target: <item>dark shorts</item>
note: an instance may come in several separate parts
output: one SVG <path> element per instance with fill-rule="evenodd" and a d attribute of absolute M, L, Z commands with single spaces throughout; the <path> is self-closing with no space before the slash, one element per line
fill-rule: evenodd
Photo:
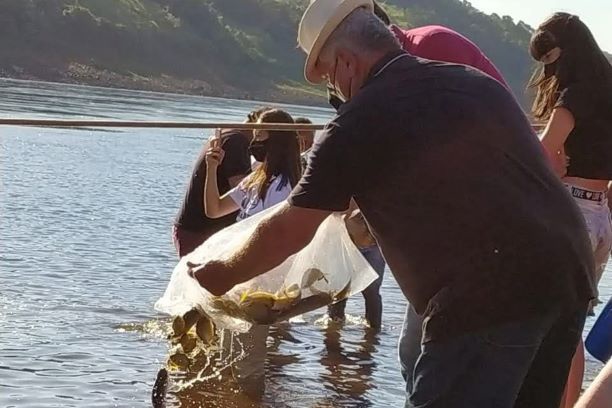
<path fill-rule="evenodd" d="M 187 230 L 181 227 L 173 226 L 172 231 L 172 237 L 175 248 L 180 259 L 181 258 L 190 253 L 210 237 L 214 233 L 207 231 L 203 231 L 199 232 Z"/>

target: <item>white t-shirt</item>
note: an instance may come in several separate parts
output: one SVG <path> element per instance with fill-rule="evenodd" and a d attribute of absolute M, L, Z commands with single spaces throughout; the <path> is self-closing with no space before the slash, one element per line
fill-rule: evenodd
<path fill-rule="evenodd" d="M 240 208 L 240 212 L 236 219 L 239 221 L 249 217 L 257 213 L 273 206 L 287 199 L 292 189 L 290 183 L 286 183 L 283 187 L 280 187 L 282 178 L 278 177 L 273 178 L 268 189 L 264 201 L 260 200 L 257 195 L 257 189 L 251 188 L 247 190 L 245 187 L 248 177 L 227 193 Z"/>

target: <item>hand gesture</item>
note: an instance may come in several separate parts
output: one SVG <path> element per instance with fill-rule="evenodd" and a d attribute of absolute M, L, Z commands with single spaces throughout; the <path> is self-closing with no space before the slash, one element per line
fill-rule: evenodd
<path fill-rule="evenodd" d="M 221 147 L 221 141 L 218 130 L 215 135 L 209 141 L 209 146 L 206 152 L 205 160 L 208 168 L 217 168 L 222 161 L 224 157 L 224 151 Z"/>

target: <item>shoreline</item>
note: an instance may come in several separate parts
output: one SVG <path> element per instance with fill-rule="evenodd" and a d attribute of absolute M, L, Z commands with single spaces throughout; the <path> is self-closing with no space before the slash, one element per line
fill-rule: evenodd
<path fill-rule="evenodd" d="M 111 89 L 120 89 L 182 95 L 210 97 L 221 98 L 307 106 L 321 108 L 329 107 L 325 94 L 315 89 L 302 88 L 298 85 L 284 84 L 270 84 L 266 89 L 243 90 L 224 84 L 214 86 L 205 81 L 197 79 L 183 79 L 165 75 L 154 77 L 145 77 L 133 73 L 123 74 L 103 69 L 99 69 L 85 65 L 72 63 L 68 70 L 44 69 L 33 71 L 14 66 L 10 70 L 0 68 L 0 79 L 8 79 L 90 86 Z"/>

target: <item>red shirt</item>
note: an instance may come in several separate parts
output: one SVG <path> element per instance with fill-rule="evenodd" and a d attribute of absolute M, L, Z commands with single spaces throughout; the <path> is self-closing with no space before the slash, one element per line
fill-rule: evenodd
<path fill-rule="evenodd" d="M 498 69 L 478 47 L 471 41 L 457 32 L 445 27 L 436 25 L 423 26 L 408 30 L 403 30 L 392 24 L 390 28 L 399 40 L 404 50 L 417 57 L 438 61 L 466 65 L 475 68 L 497 80 L 502 84 L 512 93 L 511 89 Z M 548 157 L 542 144 L 541 149 L 544 155 Z"/>
<path fill-rule="evenodd" d="M 456 32 L 446 27 L 434 25 L 420 27 L 408 30 L 403 30 L 393 25 L 390 27 L 399 40 L 404 50 L 415 56 L 427 59 L 445 62 L 461 64 L 473 67 L 487 74 L 502 83 L 506 88 L 510 89 L 499 70 L 495 66 L 477 46 L 467 38 Z"/>

